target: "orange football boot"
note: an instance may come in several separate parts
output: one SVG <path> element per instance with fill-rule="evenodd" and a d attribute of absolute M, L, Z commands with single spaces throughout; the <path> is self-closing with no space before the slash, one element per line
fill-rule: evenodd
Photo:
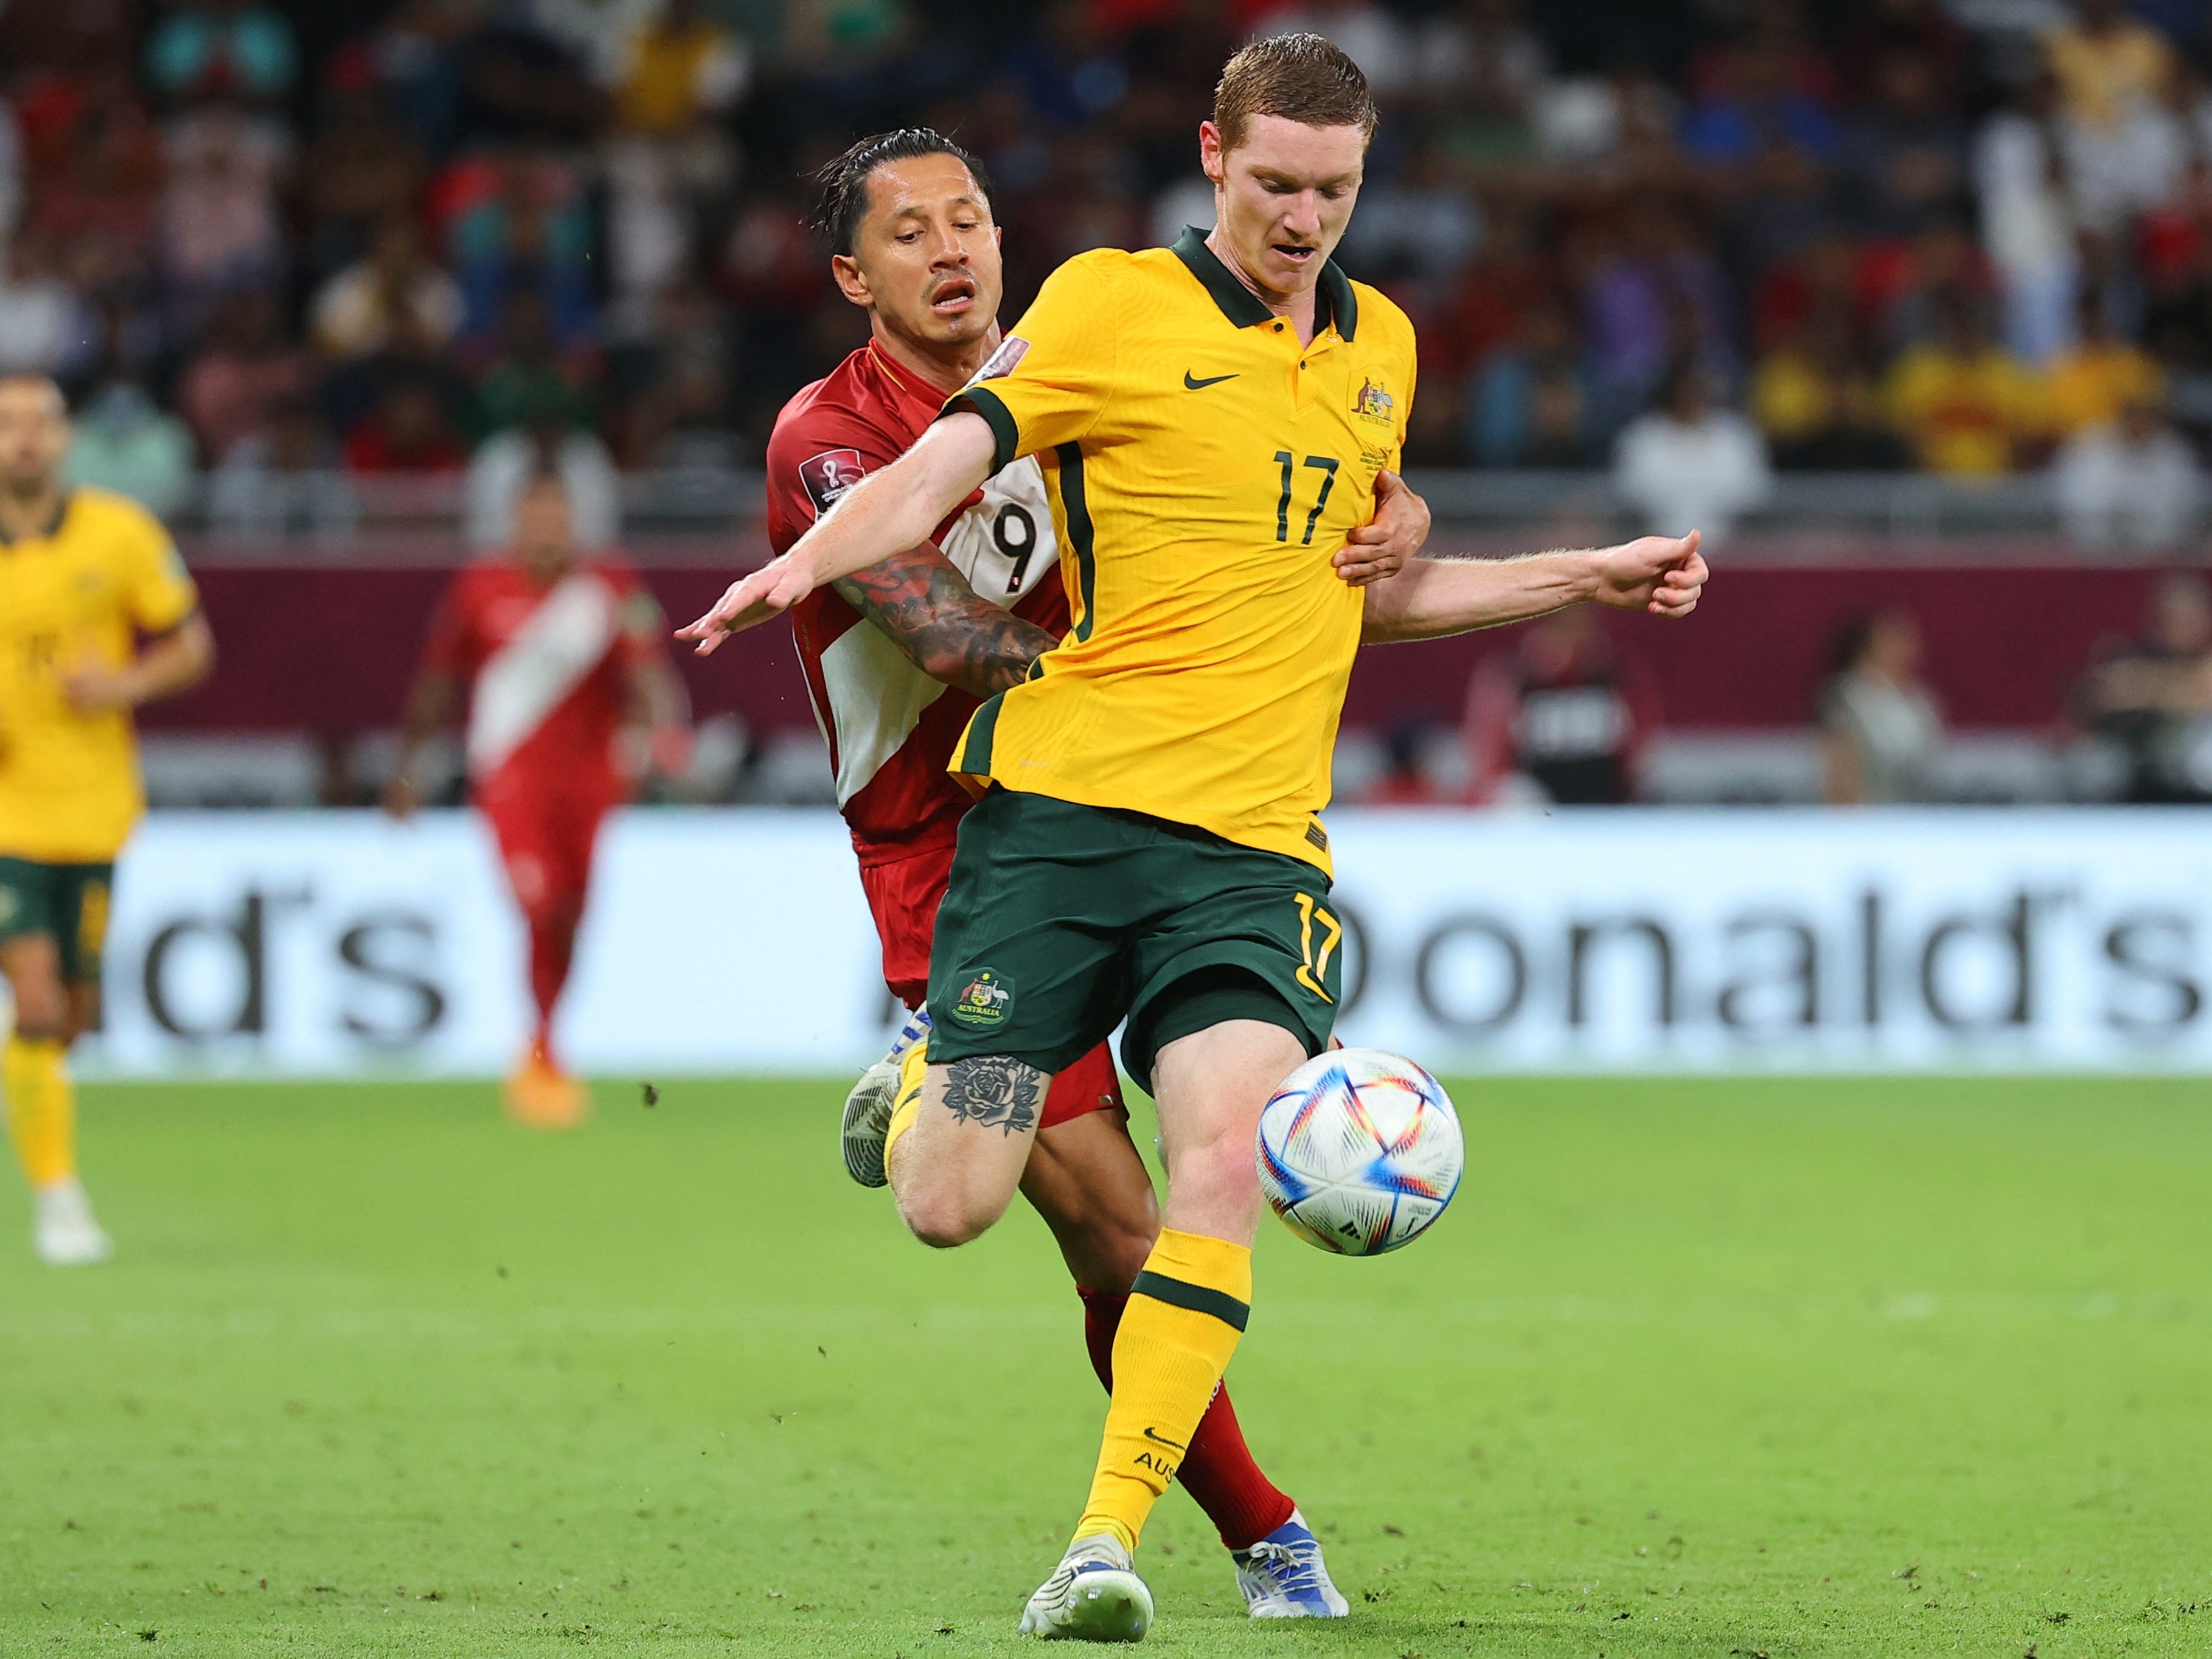
<path fill-rule="evenodd" d="M 533 1041 L 503 1088 L 503 1104 L 508 1119 L 526 1127 L 550 1132 L 578 1127 L 590 1114 L 591 1097 L 586 1083 L 565 1072 L 555 1060 L 543 1036 Z"/>

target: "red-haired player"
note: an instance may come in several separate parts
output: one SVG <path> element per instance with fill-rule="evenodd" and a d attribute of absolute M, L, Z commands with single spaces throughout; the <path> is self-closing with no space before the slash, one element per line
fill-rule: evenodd
<path fill-rule="evenodd" d="M 794 610 L 796 639 L 882 945 L 884 980 L 921 1029 L 933 929 L 969 796 L 946 773 L 953 745 L 980 700 L 1016 684 L 1069 627 L 1054 518 L 1036 463 L 1024 459 L 988 481 L 921 545 L 816 592 Z M 768 453 L 769 539 L 781 554 L 856 482 L 900 456 L 997 346 L 1000 273 L 997 231 L 974 160 L 937 133 L 916 129 L 863 140 L 824 171 L 819 222 L 841 289 L 871 314 L 872 342 L 791 401 L 778 421 Z M 1158 1210 L 1149 1176 L 1130 1138 L 1115 1066 L 1103 1044 L 1054 1078 L 1021 1189 L 1053 1231 L 1085 1306 L 1086 1338 L 1095 1368 L 1109 1387 L 1112 1346 L 1127 1295 L 1159 1231 Z M 1225 1389 L 1216 1395 L 1182 1460 L 1178 1477 L 1218 1528 L 1254 1617 L 1334 1616 L 1345 1611 L 1303 1518 L 1251 1460 Z M 883 1186 L 882 1141 L 898 1073 L 896 1051 L 854 1091 L 843 1127 L 847 1168 L 863 1185 Z M 1393 480 L 1394 501 L 1346 551 L 1346 575 L 1395 570 L 1425 533 L 1427 510 Z"/>

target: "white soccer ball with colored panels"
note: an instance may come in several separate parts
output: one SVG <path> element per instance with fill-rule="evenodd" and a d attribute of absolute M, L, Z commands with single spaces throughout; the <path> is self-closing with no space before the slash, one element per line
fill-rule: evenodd
<path fill-rule="evenodd" d="M 1342 1048 L 1313 1058 L 1287 1076 L 1261 1111 L 1255 1153 L 1261 1188 L 1273 1212 L 1296 1233 L 1322 1249 L 1349 1255 L 1377 1255 L 1409 1243 L 1440 1216 L 1457 1189 L 1464 1166 L 1464 1143 L 1455 1110 L 1440 1084 L 1422 1067 L 1401 1056 L 1372 1048 Z"/>

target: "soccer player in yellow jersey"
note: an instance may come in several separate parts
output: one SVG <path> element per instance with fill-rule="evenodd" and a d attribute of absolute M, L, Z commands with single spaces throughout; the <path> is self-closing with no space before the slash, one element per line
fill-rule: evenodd
<path fill-rule="evenodd" d="M 1260 1108 L 1285 1073 L 1328 1044 L 1341 968 L 1324 826 L 1331 749 L 1353 657 L 1361 642 L 1425 638 L 1522 619 L 1585 600 L 1679 617 L 1694 607 L 1706 574 L 1695 534 L 1504 561 L 1419 560 L 1364 588 L 1340 580 L 1330 562 L 1371 512 L 1376 475 L 1396 468 L 1416 378 L 1413 330 L 1400 309 L 1329 261 L 1356 201 L 1376 110 L 1360 70 L 1335 46 L 1310 33 L 1258 41 L 1230 60 L 1200 136 L 1202 166 L 1216 187 L 1217 228 L 1164 250 L 1085 252 L 1058 270 L 988 365 L 904 456 L 855 486 L 805 536 L 683 632 L 707 648 L 830 581 L 917 544 L 995 469 L 1029 453 L 1042 463 L 1075 622 L 1066 639 L 972 717 L 952 766 L 984 791 L 963 822 L 933 950 L 927 1003 L 935 1018 L 924 1084 L 902 1097 L 886 1139 L 888 1177 L 909 1230 L 933 1246 L 962 1244 L 995 1223 L 1017 1189 L 1049 1076 L 1125 1021 L 1123 1065 L 1155 1097 L 1168 1179 L 1164 1225 L 1116 1334 L 1112 1400 L 1089 1498 L 1060 1565 L 1029 1601 L 1021 1628 L 1038 1636 L 1134 1640 L 1150 1626 L 1152 1599 L 1132 1563 L 1141 1525 L 1169 1480 L 1246 1324 L 1260 1205 L 1253 1147 Z"/>
<path fill-rule="evenodd" d="M 194 587 L 165 529 L 137 503 L 98 489 L 64 489 L 58 474 L 70 437 L 65 404 L 57 385 L 45 377 L 0 376 L 0 966 L 12 993 L 15 1021 L 0 1062 L 10 1134 L 35 1199 L 34 1248 L 46 1261 L 70 1266 L 106 1260 L 112 1247 L 95 1220 L 76 1170 L 74 1094 L 65 1058 L 70 1042 L 98 1020 L 100 959 L 115 860 L 143 807 L 130 709 L 197 684 L 212 666 L 213 644 Z"/>

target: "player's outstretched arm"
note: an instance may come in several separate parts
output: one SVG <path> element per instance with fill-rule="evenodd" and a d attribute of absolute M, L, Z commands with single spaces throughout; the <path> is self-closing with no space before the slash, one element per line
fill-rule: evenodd
<path fill-rule="evenodd" d="M 962 573 L 933 546 L 926 543 L 834 582 L 836 592 L 888 636 L 906 657 L 929 677 L 980 697 L 988 697 L 1022 682 L 1034 661 L 1058 642 L 1051 633 L 978 596 Z"/>
<path fill-rule="evenodd" d="M 938 420 L 900 459 L 857 483 L 782 556 L 732 586 L 706 615 L 676 632 L 676 637 L 696 641 L 697 654 L 710 654 L 727 635 L 757 625 L 783 611 L 816 589 L 929 540 L 942 520 L 989 476 L 995 451 L 995 438 L 982 416 L 963 410 Z"/>
<path fill-rule="evenodd" d="M 1698 550 L 1701 534 L 1694 530 L 1683 538 L 1647 537 L 1608 549 L 1541 553 L 1509 560 L 1413 560 L 1395 576 L 1366 587 L 1362 641 L 1376 644 L 1435 638 L 1523 620 L 1585 601 L 1668 617 L 1686 617 L 1695 608 L 1709 571 Z"/>
<path fill-rule="evenodd" d="M 1375 516 L 1366 525 L 1356 526 L 1348 533 L 1346 545 L 1334 556 L 1333 564 L 1340 578 L 1352 586 L 1359 588 L 1395 575 L 1418 554 L 1429 535 L 1432 518 L 1427 503 L 1396 473 L 1385 470 L 1376 475 Z"/>

